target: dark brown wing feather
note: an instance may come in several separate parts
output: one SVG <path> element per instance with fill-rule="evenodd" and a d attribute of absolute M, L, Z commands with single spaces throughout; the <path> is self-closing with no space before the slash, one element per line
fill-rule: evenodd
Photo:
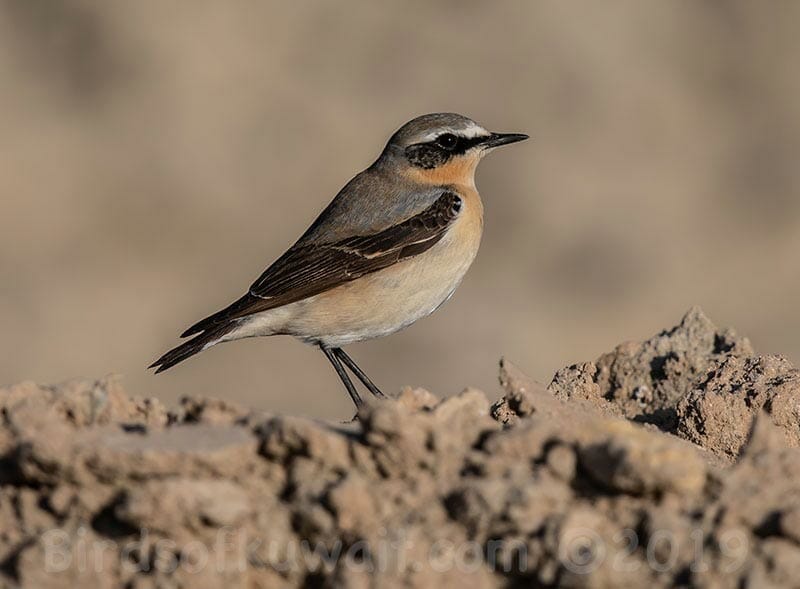
<path fill-rule="evenodd" d="M 388 267 L 404 259 L 424 252 L 439 241 L 456 218 L 461 208 L 461 198 L 453 192 L 444 192 L 430 207 L 405 221 L 372 235 L 350 237 L 334 243 L 298 245 L 293 246 L 264 272 L 243 297 L 225 309 L 199 322 L 184 333 L 182 337 L 192 335 L 235 319 L 281 306 L 319 294 L 365 275 Z"/>

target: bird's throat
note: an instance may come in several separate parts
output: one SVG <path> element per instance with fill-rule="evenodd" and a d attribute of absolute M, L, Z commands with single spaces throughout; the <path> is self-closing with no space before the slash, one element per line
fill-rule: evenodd
<path fill-rule="evenodd" d="M 436 185 L 446 185 L 465 186 L 474 189 L 475 185 L 474 175 L 477 165 L 481 159 L 479 155 L 475 154 L 454 158 L 442 165 L 431 169 L 427 169 L 416 167 L 410 167 L 407 172 L 413 181 L 425 184 Z"/>

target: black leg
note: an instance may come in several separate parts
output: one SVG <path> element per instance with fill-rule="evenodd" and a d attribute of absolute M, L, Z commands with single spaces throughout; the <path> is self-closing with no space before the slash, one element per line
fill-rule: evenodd
<path fill-rule="evenodd" d="M 363 403 L 359 395 L 341 363 L 339 359 L 332 350 L 321 345 L 318 345 L 327 358 L 331 363 L 339 376 L 357 408 L 361 407 Z"/>
<path fill-rule="evenodd" d="M 364 385 L 374 396 L 381 398 L 386 398 L 386 396 L 357 365 L 341 348 L 332 348 L 332 353 L 347 366 Z"/>

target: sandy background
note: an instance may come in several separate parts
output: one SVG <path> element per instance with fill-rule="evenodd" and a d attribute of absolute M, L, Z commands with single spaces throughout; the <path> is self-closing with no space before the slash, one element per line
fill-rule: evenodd
<path fill-rule="evenodd" d="M 478 183 L 487 207 L 483 250 L 454 299 L 432 317 L 389 339 L 351 347 L 351 353 L 387 391 L 410 382 L 447 395 L 470 383 L 496 395 L 496 360 L 505 354 L 540 381 L 570 362 L 595 357 L 619 340 L 646 337 L 697 303 L 720 325 L 736 325 L 763 352 L 781 352 L 800 362 L 798 294 L 800 290 L 800 68 L 800 4 L 615 2 L 609 3 L 458 2 L 377 4 L 157 2 L 57 3 L 17 0 L 0 5 L 0 384 L 29 379 L 51 383 L 76 375 L 124 374 L 127 390 L 172 401 L 185 393 L 214 395 L 273 410 L 324 416 L 350 415 L 349 400 L 322 355 L 285 337 L 222 345 L 156 378 L 144 370 L 191 323 L 231 301 L 298 236 L 341 186 L 378 154 L 390 132 L 414 115 L 443 110 L 462 112 L 494 130 L 528 132 L 534 140 L 492 156 L 479 168 Z"/>

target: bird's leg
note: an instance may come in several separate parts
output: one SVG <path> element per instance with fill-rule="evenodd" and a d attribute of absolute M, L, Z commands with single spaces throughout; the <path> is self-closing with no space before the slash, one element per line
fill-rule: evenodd
<path fill-rule="evenodd" d="M 357 365 L 349 356 L 345 351 L 340 348 L 332 348 L 332 353 L 347 366 L 364 385 L 373 395 L 379 398 L 386 398 L 386 396 Z"/>
<path fill-rule="evenodd" d="M 334 351 L 320 344 L 319 347 L 333 366 L 348 392 L 357 408 L 360 408 L 363 404 L 363 402 L 351 380 Z"/>

